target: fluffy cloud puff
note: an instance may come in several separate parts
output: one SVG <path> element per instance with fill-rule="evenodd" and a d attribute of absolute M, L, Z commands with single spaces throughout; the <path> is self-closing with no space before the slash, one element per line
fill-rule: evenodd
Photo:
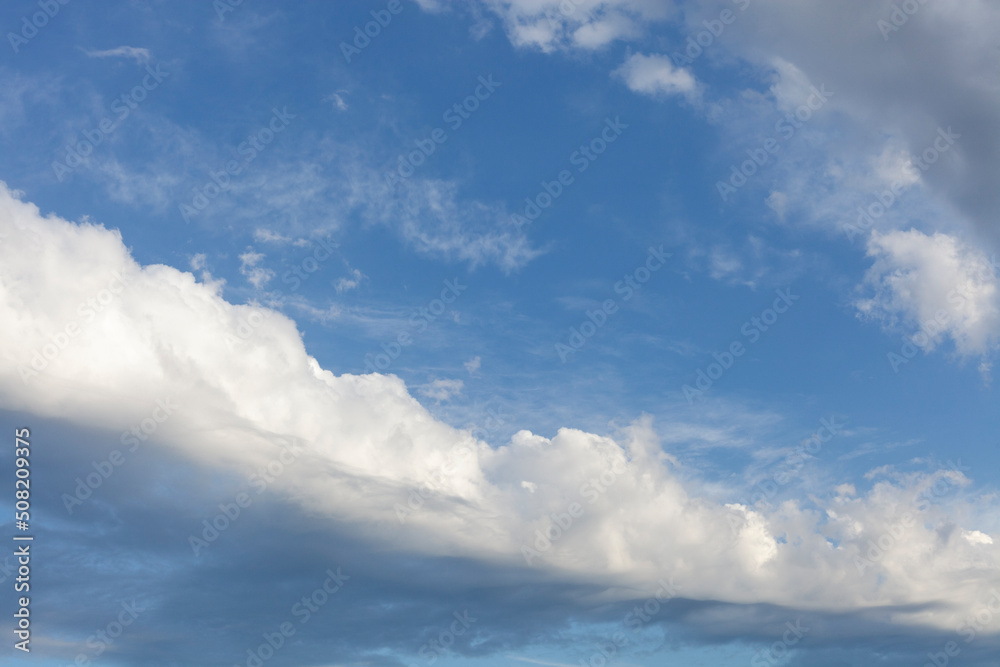
<path fill-rule="evenodd" d="M 929 235 L 912 229 L 885 233 L 873 233 L 868 244 L 868 254 L 876 260 L 866 276 L 866 283 L 874 295 L 858 302 L 858 308 L 863 315 L 881 320 L 890 325 L 901 324 L 919 331 L 915 344 L 928 351 L 948 337 L 953 341 L 956 349 L 961 355 L 988 355 L 995 349 L 1000 336 L 1000 298 L 996 260 L 948 235 L 940 233 Z"/>
<path fill-rule="evenodd" d="M 649 56 L 637 53 L 630 56 L 616 72 L 631 90 L 648 95 L 671 94 L 692 94 L 696 89 L 696 82 L 687 70 L 675 68 L 669 57 L 654 54 Z"/>

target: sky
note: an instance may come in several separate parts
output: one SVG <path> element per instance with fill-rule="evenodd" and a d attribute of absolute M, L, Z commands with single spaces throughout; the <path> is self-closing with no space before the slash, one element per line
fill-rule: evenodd
<path fill-rule="evenodd" d="M 336 666 L 995 665 L 1000 646 L 1000 421 L 995 363 L 1000 349 L 1000 50 L 1000 6 L 983 0 L 465 0 L 388 0 L 324 3 L 13 0 L 0 7 L 0 386 L 4 535 L 31 536 L 30 589 L 17 592 L 17 540 L 0 552 L 5 665 Z M 16 526 L 15 471 L 28 448 L 30 526 Z M 30 653 L 17 648 L 16 613 L 30 595 Z"/>

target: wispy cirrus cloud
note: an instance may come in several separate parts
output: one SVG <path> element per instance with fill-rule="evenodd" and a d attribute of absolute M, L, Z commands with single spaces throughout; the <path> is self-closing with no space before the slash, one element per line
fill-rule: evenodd
<path fill-rule="evenodd" d="M 145 64 L 149 62 L 151 58 L 151 53 L 147 48 L 127 46 L 121 46 L 105 50 L 81 49 L 89 58 L 126 58 L 134 60 L 140 64 Z"/>

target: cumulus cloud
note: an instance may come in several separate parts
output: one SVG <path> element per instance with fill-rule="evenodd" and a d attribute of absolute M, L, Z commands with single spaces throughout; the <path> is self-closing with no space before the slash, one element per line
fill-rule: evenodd
<path fill-rule="evenodd" d="M 630 56 L 615 74 L 623 79 L 628 87 L 633 91 L 649 95 L 685 94 L 690 95 L 696 91 L 696 81 L 689 71 L 675 68 L 669 57 L 655 54 L 647 55 L 637 53 Z"/>
<path fill-rule="evenodd" d="M 868 244 L 868 255 L 876 260 L 866 275 L 865 286 L 872 294 L 856 303 L 862 316 L 878 319 L 890 327 L 905 326 L 919 331 L 913 342 L 928 352 L 949 338 L 960 355 L 986 355 L 995 350 L 1000 337 L 1000 297 L 996 256 L 988 257 L 985 253 L 943 233 L 926 234 L 912 230 L 873 233 Z"/>
<path fill-rule="evenodd" d="M 655 590 L 657 580 L 672 576 L 688 599 L 735 605 L 766 603 L 827 612 L 879 613 L 890 606 L 893 625 L 952 628 L 979 605 L 983 587 L 1000 584 L 1000 552 L 994 532 L 995 499 L 939 495 L 926 504 L 926 494 L 941 479 L 957 493 L 970 485 L 962 470 L 915 473 L 878 481 L 870 491 L 847 496 L 832 489 L 774 507 L 718 504 L 691 482 L 679 478 L 649 418 L 640 418 L 611 437 L 564 427 L 549 439 L 522 429 L 496 449 L 465 431 L 438 421 L 412 397 L 401 379 L 390 375 L 333 375 L 308 354 L 294 322 L 272 309 L 226 302 L 218 285 L 198 283 L 192 275 L 167 266 L 136 264 L 118 233 L 93 224 L 74 224 L 39 212 L 4 188 L 0 189 L 0 229 L 12 242 L 0 243 L 0 314 L 7 323 L 0 332 L 0 395 L 8 408 L 85 425 L 140 422 L 159 398 L 174 397 L 183 406 L 157 434 L 159 447 L 218 474 L 253 472 L 291 443 L 301 447 L 301 468 L 274 481 L 273 491 L 306 514 L 364 525 L 364 538 L 394 552 L 459 558 L 504 571 L 509 580 L 597 584 L 605 601 L 633 600 L 636 590 Z M 419 488 L 424 499 L 417 510 L 406 501 Z M 39 243 L 35 254 L 17 251 L 32 239 Z M 888 545 L 869 557 L 869 542 Z"/>

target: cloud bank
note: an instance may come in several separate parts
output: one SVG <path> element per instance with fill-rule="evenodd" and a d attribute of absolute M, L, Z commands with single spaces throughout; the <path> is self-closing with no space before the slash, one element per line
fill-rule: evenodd
<path fill-rule="evenodd" d="M 1000 586 L 1000 548 L 991 516 L 996 500 L 971 491 L 971 481 L 961 467 L 926 473 L 884 473 L 865 494 L 846 484 L 774 506 L 764 502 L 718 504 L 678 475 L 675 460 L 661 448 L 652 421 L 641 417 L 613 438 L 564 427 L 551 439 L 522 430 L 502 446 L 493 446 L 433 418 L 394 375 L 333 375 L 308 354 L 293 320 L 258 305 L 231 305 L 220 296 L 220 285 L 199 283 L 191 274 L 162 265 L 140 266 L 132 259 L 118 232 L 96 225 L 46 217 L 4 186 L 0 193 L 0 312 L 4 319 L 0 389 L 6 406 L 43 417 L 60 417 L 87 426 L 144 420 L 158 400 L 176 400 L 183 405 L 156 433 L 158 446 L 205 469 L 242 475 L 273 462 L 287 447 L 296 447 L 300 466 L 273 481 L 273 491 L 305 513 L 354 524 L 363 537 L 391 552 L 465 559 L 527 579 L 586 582 L 601 587 L 597 600 L 620 602 L 671 578 L 687 600 L 770 605 L 829 613 L 876 613 L 886 622 L 904 628 L 952 629 L 982 605 L 984 586 Z M 905 251 L 907 239 L 883 239 L 886 252 Z"/>

